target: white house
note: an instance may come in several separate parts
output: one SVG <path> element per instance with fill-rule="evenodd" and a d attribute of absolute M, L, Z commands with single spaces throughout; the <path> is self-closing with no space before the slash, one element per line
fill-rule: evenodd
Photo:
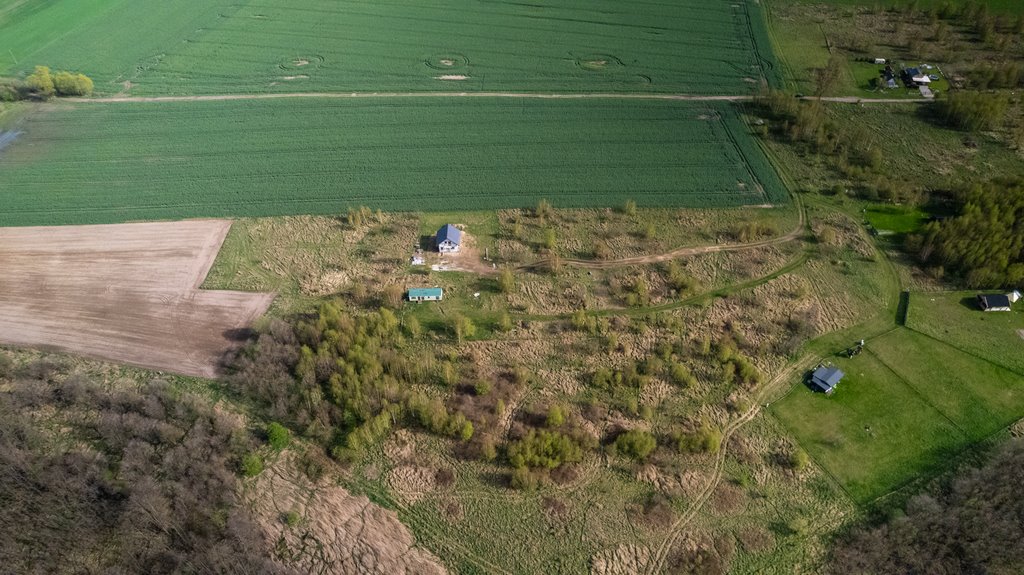
<path fill-rule="evenodd" d="M 435 239 L 437 248 L 440 253 L 451 253 L 458 252 L 461 244 L 461 231 L 453 225 L 447 224 L 438 229 Z"/>

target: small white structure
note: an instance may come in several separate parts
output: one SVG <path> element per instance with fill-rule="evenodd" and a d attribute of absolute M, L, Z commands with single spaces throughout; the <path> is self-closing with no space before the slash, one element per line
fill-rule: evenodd
<path fill-rule="evenodd" d="M 452 224 L 446 224 L 439 229 L 435 237 L 437 248 L 440 253 L 451 253 L 458 252 L 461 244 L 461 231 Z"/>
<path fill-rule="evenodd" d="M 887 63 L 887 60 L 884 58 L 874 58 L 874 63 L 878 65 L 883 65 Z"/>
<path fill-rule="evenodd" d="M 1019 300 L 1020 300 L 1022 296 L 1021 292 L 1016 290 L 1007 295 L 1011 303 L 1015 303 Z"/>
<path fill-rule="evenodd" d="M 418 254 L 411 257 L 411 265 L 416 266 L 421 266 L 425 264 L 424 258 Z"/>
<path fill-rule="evenodd" d="M 911 77 L 913 82 L 919 85 L 929 85 L 932 81 L 927 74 L 916 74 Z"/>

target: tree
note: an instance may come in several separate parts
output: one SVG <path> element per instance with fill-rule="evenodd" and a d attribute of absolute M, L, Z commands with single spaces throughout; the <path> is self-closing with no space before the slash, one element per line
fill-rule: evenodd
<path fill-rule="evenodd" d="M 455 314 L 452 319 L 452 330 L 458 342 L 460 343 L 466 338 L 470 338 L 474 336 L 476 332 L 476 327 L 472 321 L 467 317 L 461 314 Z"/>
<path fill-rule="evenodd" d="M 507 294 L 513 292 L 515 287 L 515 278 L 513 273 L 510 269 L 506 268 L 501 271 L 497 280 L 498 287 L 501 292 Z"/>
<path fill-rule="evenodd" d="M 543 233 L 542 244 L 545 249 L 550 251 L 554 249 L 556 245 L 556 235 L 554 229 L 550 228 L 545 228 Z"/>
<path fill-rule="evenodd" d="M 815 96 L 820 98 L 832 91 L 836 86 L 841 76 L 845 60 L 840 54 L 833 54 L 824 68 L 816 69 L 814 73 L 815 89 Z"/>
<path fill-rule="evenodd" d="M 44 66 L 36 66 L 32 74 L 26 77 L 25 83 L 26 87 L 38 95 L 47 98 L 53 96 L 55 92 L 54 82 L 49 68 Z"/>

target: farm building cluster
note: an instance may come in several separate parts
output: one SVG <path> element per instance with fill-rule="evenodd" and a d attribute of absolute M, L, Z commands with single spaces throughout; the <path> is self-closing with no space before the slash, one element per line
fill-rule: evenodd
<path fill-rule="evenodd" d="M 437 251 L 442 254 L 450 254 L 458 252 L 462 244 L 462 231 L 452 224 L 445 224 L 435 234 L 434 241 Z M 438 287 L 431 288 L 410 288 L 407 292 L 408 301 L 417 303 L 443 300 L 443 289 Z M 424 265 L 425 261 L 422 251 L 417 250 L 411 258 L 411 264 L 415 266 Z"/>
<path fill-rule="evenodd" d="M 918 89 L 923 97 L 928 98 L 935 97 L 929 85 L 941 79 L 940 71 L 937 66 L 933 66 L 929 64 L 922 64 L 913 67 L 901 66 L 897 69 L 892 62 L 883 58 L 875 58 L 874 63 L 885 67 L 879 70 L 881 88 L 890 89 L 897 89 L 901 83 L 908 90 Z"/>

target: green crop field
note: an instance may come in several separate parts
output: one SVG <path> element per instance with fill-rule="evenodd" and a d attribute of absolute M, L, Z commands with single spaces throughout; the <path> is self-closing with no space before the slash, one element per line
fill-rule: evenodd
<path fill-rule="evenodd" d="M 117 0 L 54 0 L 43 2 L 0 0 L 0 73 L 22 74 L 36 64 L 80 70 L 95 77 L 99 93 L 117 93 L 130 80 L 133 94 L 188 94 L 317 91 L 434 90 L 461 91 L 607 91 L 718 94 L 751 93 L 763 80 L 778 85 L 779 79 L 759 2 L 752 0 L 718 1 L 690 0 L 662 3 L 597 0 L 583 4 L 569 0 L 536 3 L 454 0 L 406 0 L 372 1 L 303 0 L 225 1 L 173 0 L 156 4 Z"/>
<path fill-rule="evenodd" d="M 534 205 L 542 197 L 561 207 L 619 206 L 630 197 L 647 206 L 730 206 L 786 202 L 784 188 L 731 106 L 609 100 L 512 100 L 484 98 L 462 99 L 454 106 L 451 98 L 313 99 L 57 105 L 40 108 L 22 118 L 17 128 L 24 133 L 0 157 L 4 204 L 0 225 L 88 223 L 191 217 L 336 213 L 357 204 L 391 210 L 487 209 Z"/>

